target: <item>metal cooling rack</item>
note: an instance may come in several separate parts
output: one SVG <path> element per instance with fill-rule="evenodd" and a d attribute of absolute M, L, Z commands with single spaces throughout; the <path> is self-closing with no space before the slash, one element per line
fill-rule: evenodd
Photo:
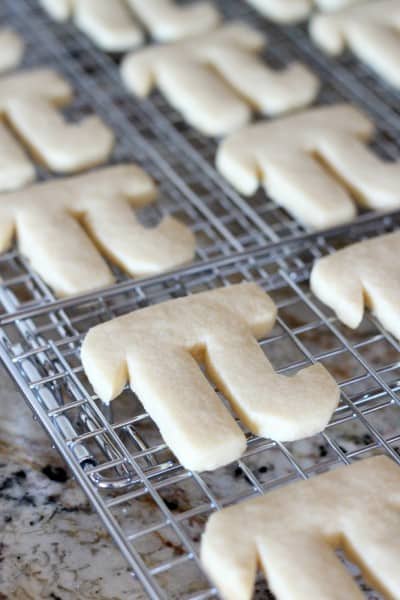
<path fill-rule="evenodd" d="M 200 134 L 186 124 L 179 115 L 155 92 L 149 100 L 137 100 L 126 92 L 119 77 L 118 62 L 99 50 L 71 24 L 57 24 L 50 20 L 34 0 L 19 2 L 4 0 L 0 7 L 0 21 L 5 20 L 22 34 L 26 42 L 25 66 L 32 67 L 44 64 L 53 66 L 65 74 L 76 90 L 76 102 L 65 112 L 74 121 L 94 110 L 115 130 L 118 142 L 111 162 L 134 161 L 144 167 L 160 185 L 158 208 L 148 210 L 142 215 L 144 222 L 153 223 L 162 212 L 172 214 L 191 226 L 197 237 L 196 261 L 206 261 L 238 251 L 259 247 L 267 243 L 303 235 L 304 230 L 283 208 L 279 207 L 261 190 L 251 198 L 243 199 L 214 168 L 214 159 L 217 142 Z M 240 18 L 265 31 L 270 42 L 266 54 L 266 59 L 271 65 L 279 68 L 294 60 L 305 62 L 319 75 L 322 85 L 317 104 L 351 101 L 369 113 L 378 126 L 373 148 L 383 158 L 394 160 L 400 158 L 400 129 L 398 94 L 349 56 L 334 61 L 315 51 L 304 27 L 277 27 L 263 19 L 244 2 L 221 0 L 217 3 L 227 18 Z M 0 277 L 27 306 L 55 300 L 52 293 L 29 269 L 25 261 L 14 251 L 0 258 Z M 113 266 L 117 281 L 126 281 L 126 276 Z M 49 174 L 41 170 L 38 177 L 47 178 Z"/>
<path fill-rule="evenodd" d="M 309 292 L 308 279 L 313 261 L 343 245 L 399 228 L 400 213 L 382 217 L 366 214 L 354 224 L 317 235 L 305 232 L 283 211 L 260 194 L 246 203 L 220 178 L 211 164 L 216 143 L 192 132 L 156 94 L 149 101 L 136 103 L 121 87 L 115 62 L 97 50 L 71 26 L 52 25 L 33 0 L 21 3 L 5 0 L 0 7 L 0 16 L 22 33 L 27 43 L 26 65 L 51 64 L 66 74 L 78 93 L 68 115 L 75 120 L 94 110 L 112 126 L 119 138 L 113 161 L 132 160 L 142 165 L 161 185 L 160 208 L 187 221 L 201 240 L 196 263 L 174 273 L 139 281 L 128 280 L 118 273 L 119 283 L 103 292 L 57 301 L 16 250 L 0 257 L 0 273 L 4 279 L 0 288 L 0 356 L 28 402 L 91 501 L 133 572 L 132 595 L 142 586 L 150 598 L 198 600 L 218 596 L 202 572 L 198 556 L 200 535 L 211 512 L 231 503 L 375 453 L 386 453 L 400 464 L 399 392 L 400 388 L 399 343 L 368 314 L 357 332 L 346 328 Z M 325 432 L 309 439 L 284 445 L 247 434 L 248 448 L 241 461 L 210 473 L 189 473 L 176 461 L 136 397 L 127 388 L 108 410 L 97 400 L 82 370 L 79 354 L 82 340 L 89 327 L 140 307 L 170 299 L 246 280 L 259 282 L 279 306 L 279 317 L 272 333 L 260 343 L 278 372 L 289 375 L 317 360 L 325 364 L 341 386 L 341 402 Z M 278 29 L 263 22 L 245 4 L 232 1 L 222 3 L 227 16 L 242 16 L 267 27 L 278 65 L 296 56 L 313 65 L 324 81 L 321 102 L 351 99 L 373 114 L 379 125 L 376 148 L 381 155 L 393 158 L 399 155 L 398 125 L 393 98 L 367 71 L 347 57 L 333 63 L 313 51 L 302 27 Z M 367 587 L 353 565 L 347 565 L 371 600 L 380 596 Z M 258 581 L 256 595 L 266 599 L 265 583 Z M 48 178 L 47 172 L 39 171 L 40 178 Z"/>
<path fill-rule="evenodd" d="M 95 112 L 114 130 L 118 141 L 110 163 L 133 162 L 140 164 L 159 184 L 158 206 L 143 210 L 140 216 L 143 222 L 150 225 L 157 221 L 161 214 L 170 214 L 180 219 L 192 228 L 197 240 L 196 261 L 205 261 L 250 247 L 264 245 L 267 235 L 260 226 L 257 217 L 249 210 L 243 210 L 210 181 L 188 155 L 183 162 L 179 147 L 175 146 L 171 136 L 155 123 L 151 123 L 141 110 L 133 102 L 131 110 L 127 111 L 127 97 L 119 81 L 117 68 L 114 64 L 110 67 L 105 57 L 100 56 L 97 64 L 93 50 L 88 51 L 85 36 L 79 36 L 71 25 L 75 41 L 57 34 L 36 4 L 27 0 L 22 3 L 6 0 L 0 4 L 0 23 L 5 23 L 21 33 L 27 47 L 22 67 L 31 68 L 45 65 L 50 66 L 62 73 L 73 85 L 75 92 L 75 100 L 65 112 L 70 121 L 77 121 L 88 114 Z M 24 305 L 31 306 L 55 300 L 52 292 L 30 269 L 26 261 L 14 250 L 0 256 L 0 276 L 4 285 L 10 289 Z M 162 144 L 174 149 L 167 160 L 156 148 Z M 38 166 L 38 178 L 43 181 L 53 175 Z M 111 265 L 118 281 L 126 280 L 127 276 Z M 270 239 L 276 239 L 271 230 Z"/>
<path fill-rule="evenodd" d="M 127 284 L 124 289 L 110 288 L 104 296 L 62 300 L 35 310 L 21 309 L 17 319 L 14 310 L 19 308 L 13 295 L 4 287 L 0 293 L 3 304 L 11 313 L 2 319 L 0 356 L 91 501 L 138 579 L 151 598 L 188 598 L 199 600 L 217 595 L 202 573 L 198 556 L 200 535 L 209 514 L 225 505 L 294 481 L 375 453 L 386 453 L 400 464 L 399 392 L 400 388 L 399 344 L 368 314 L 356 333 L 347 329 L 310 294 L 308 276 L 314 259 L 342 247 L 344 232 L 347 242 L 389 231 L 400 224 L 399 215 L 353 227 L 288 243 L 277 242 L 269 247 L 216 260 L 207 266 L 195 265 L 175 274 Z M 127 388 L 107 411 L 93 393 L 81 367 L 79 355 L 82 340 L 89 327 L 143 306 L 245 280 L 256 281 L 271 295 L 279 308 L 279 316 L 274 331 L 259 343 L 279 373 L 289 375 L 318 360 L 334 375 L 341 389 L 341 402 L 325 432 L 305 441 L 282 444 L 248 434 L 248 450 L 241 460 L 224 468 L 201 474 L 188 472 L 176 461 L 138 400 Z M 258 589 L 262 598 L 266 588 L 259 581 Z"/>
<path fill-rule="evenodd" d="M 301 234 L 304 230 L 283 208 L 279 207 L 261 190 L 251 198 L 243 199 L 214 168 L 214 160 L 218 141 L 204 136 L 188 125 L 172 107 L 155 91 L 148 100 L 137 101 L 122 88 L 115 60 L 98 50 L 87 37 L 78 33 L 72 24 L 57 26 L 53 24 L 53 28 L 62 44 L 83 63 L 102 86 L 105 78 L 114 84 L 114 104 L 123 108 L 123 112 L 146 138 L 151 138 L 160 155 L 182 176 L 182 155 L 187 163 L 192 164 L 200 187 L 207 185 L 209 194 L 213 197 L 223 194 L 233 206 L 238 206 L 255 227 L 252 232 L 261 232 L 265 241 L 274 241 Z M 341 58 L 331 59 L 315 48 L 309 38 L 306 26 L 277 26 L 264 19 L 243 0 L 215 0 L 226 19 L 242 19 L 266 33 L 269 42 L 264 58 L 272 67 L 280 68 L 296 60 L 308 64 L 321 80 L 321 91 L 315 105 L 322 105 L 340 102 L 352 102 L 369 114 L 376 124 L 377 132 L 372 146 L 379 156 L 386 159 L 395 160 L 400 158 L 400 146 L 399 93 L 380 79 L 366 66 L 354 59 L 350 53 L 345 53 Z M 52 22 L 45 19 L 49 27 Z"/>

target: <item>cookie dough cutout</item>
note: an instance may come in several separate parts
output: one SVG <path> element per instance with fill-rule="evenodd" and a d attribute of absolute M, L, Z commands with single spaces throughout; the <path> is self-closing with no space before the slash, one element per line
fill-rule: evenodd
<path fill-rule="evenodd" d="M 322 599 L 327 600 L 363 600 L 364 595 L 334 551 L 339 547 L 361 568 L 367 580 L 388 598 L 400 598 L 400 573 L 398 567 L 400 552 L 400 469 L 393 461 L 383 455 L 362 460 L 301 482 L 297 482 L 213 514 L 209 520 L 202 538 L 201 557 L 205 570 L 217 587 L 223 600 L 249 600 L 252 596 L 258 562 L 265 573 L 270 588 L 277 600 L 292 598 L 298 600 Z"/>
<path fill-rule="evenodd" d="M 344 7 L 364 1 L 365 0 L 246 0 L 251 5 L 263 15 L 275 22 L 280 23 L 295 23 L 306 19 L 311 11 L 314 5 L 324 11 L 336 11 Z"/>
<path fill-rule="evenodd" d="M 220 143 L 216 160 L 217 168 L 236 189 L 245 196 L 250 196 L 256 192 L 259 184 L 263 185 L 268 195 L 306 227 L 322 229 L 351 221 L 356 215 L 355 201 L 366 208 L 384 211 L 394 210 L 400 206 L 400 163 L 386 163 L 376 156 L 366 145 L 374 136 L 374 124 L 356 108 L 345 103 L 306 111 L 270 122 L 260 122 L 242 129 L 228 137 Z"/>
<path fill-rule="evenodd" d="M 201 34 L 216 28 L 222 18 L 212 2 L 206 1 L 193 2 L 185 5 L 179 5 L 175 0 L 153 0 L 150 2 L 147 0 L 128 0 L 130 5 L 140 20 L 151 34 L 154 39 L 161 42 L 170 42 L 179 40 Z"/>
<path fill-rule="evenodd" d="M 146 228 L 139 223 L 132 209 L 142 207 L 152 202 L 156 194 L 156 188 L 150 177 L 136 165 L 119 165 L 82 175 L 39 183 L 33 186 L 0 196 L 0 251 L 7 251 L 15 234 L 21 252 L 28 257 L 33 267 L 60 297 L 83 293 L 112 284 L 115 279 L 99 251 L 132 276 L 154 275 L 192 261 L 195 245 L 193 234 L 187 227 L 172 217 L 166 217 L 154 228 Z"/>
<path fill-rule="evenodd" d="M 316 7 L 323 11 L 328 12 L 334 12 L 349 6 L 365 2 L 370 0 L 314 0 Z"/>
<path fill-rule="evenodd" d="M 24 50 L 24 44 L 21 38 L 16 33 L 9 29 L 3 28 L 5 29 L 0 29 L 0 73 L 13 69 L 21 62 Z"/>
<path fill-rule="evenodd" d="M 74 0 L 38 0 L 41 5 L 53 19 L 60 22 L 65 21 L 71 16 L 74 4 Z"/>
<path fill-rule="evenodd" d="M 106 51 L 113 52 L 121 52 L 141 45 L 144 41 L 144 35 L 142 29 L 133 17 L 125 0 L 75 0 L 74 20 L 78 28 L 86 34 L 99 47 Z"/>
<path fill-rule="evenodd" d="M 18 142 L 12 135 L 4 125 L 0 122 L 0 192 L 10 191 L 22 187 L 35 179 L 35 168 Z"/>
<path fill-rule="evenodd" d="M 193 470 L 212 470 L 241 457 L 246 445 L 245 436 L 201 371 L 197 362 L 204 364 L 208 377 L 227 398 L 235 412 L 254 434 L 281 440 L 292 440 L 312 435 L 324 429 L 339 401 L 339 389 L 331 376 L 320 363 L 301 370 L 293 378 L 277 375 L 256 340 L 266 336 L 275 323 L 276 308 L 269 296 L 255 283 L 245 283 L 170 301 L 136 311 L 95 327 L 88 332 L 82 347 L 82 363 L 87 376 L 98 396 L 107 403 L 120 394 L 127 380 L 147 411 L 159 428 L 163 437 L 184 467 Z"/>
<path fill-rule="evenodd" d="M 73 16 L 78 28 L 82 31 L 99 47 L 108 52 L 122 52 L 142 45 L 145 39 L 143 27 L 149 31 L 153 38 L 159 41 L 174 41 L 200 34 L 215 28 L 220 20 L 220 14 L 211 2 L 201 1 L 182 6 L 174 0 L 110 0 L 39 0 L 43 7 L 55 20 L 64 21 Z"/>
<path fill-rule="evenodd" d="M 340 55 L 347 46 L 360 60 L 364 62 L 383 78 L 396 88 L 400 88 L 400 0 L 379 0 L 352 7 L 331 15 L 318 15 L 313 18 L 310 25 L 310 34 L 317 45 L 328 53 L 334 55 Z"/>
<path fill-rule="evenodd" d="M 266 41 L 264 35 L 243 23 L 237 22 L 223 27 L 213 32 L 179 43 L 161 46 L 154 46 L 126 56 L 122 63 L 121 73 L 126 86 L 138 96 L 145 97 L 157 86 L 173 107 L 182 113 L 186 121 L 206 135 L 224 135 L 242 126 L 249 121 L 253 110 L 272 116 L 308 105 L 316 96 L 319 86 L 318 79 L 303 65 L 294 63 L 279 71 L 272 70 L 261 61 L 259 55 Z"/>
<path fill-rule="evenodd" d="M 0 122 L 0 192 L 12 190 L 28 183 L 35 179 L 35 169 L 28 157 L 18 142 L 7 129 L 5 125 Z M 24 49 L 24 45 L 22 39 L 15 33 L 8 29 L 0 29 L 0 73 L 3 73 L 14 68 L 21 62 Z"/>
<path fill-rule="evenodd" d="M 310 12 L 312 7 L 312 0 L 248 0 L 246 1 L 264 16 L 277 23 L 295 23 L 306 18 Z"/>
<path fill-rule="evenodd" d="M 114 133 L 96 116 L 86 117 L 77 124 L 66 122 L 59 111 L 59 107 L 69 104 L 72 98 L 72 91 L 68 83 L 55 72 L 50 69 L 38 69 L 30 71 L 22 71 L 0 78 L 0 117 L 6 118 L 18 135 L 26 144 L 35 156 L 41 160 L 51 171 L 62 173 L 68 173 L 84 169 L 102 162 L 110 155 L 114 142 Z"/>
<path fill-rule="evenodd" d="M 400 232 L 395 232 L 353 244 L 332 254 L 317 260 L 311 274 L 310 283 L 312 291 L 322 302 L 330 307 L 344 324 L 354 329 L 360 325 L 364 314 L 364 305 L 368 306 L 385 328 L 400 340 L 400 264 L 398 258 L 400 254 Z"/>

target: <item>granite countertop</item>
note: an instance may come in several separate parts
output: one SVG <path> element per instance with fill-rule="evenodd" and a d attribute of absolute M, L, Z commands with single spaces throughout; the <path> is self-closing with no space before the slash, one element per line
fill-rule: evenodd
<path fill-rule="evenodd" d="M 94 599 L 115 600 L 131 599 L 142 600 L 147 597 L 135 584 L 124 560 L 106 532 L 78 485 L 73 481 L 40 425 L 33 420 L 30 411 L 8 375 L 0 368 L 0 600 L 90 600 Z"/>

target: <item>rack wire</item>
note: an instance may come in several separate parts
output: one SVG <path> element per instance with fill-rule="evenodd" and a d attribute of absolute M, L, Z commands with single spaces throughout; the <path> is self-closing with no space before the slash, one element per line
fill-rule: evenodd
<path fill-rule="evenodd" d="M 351 102 L 369 114 L 378 127 L 372 146 L 382 159 L 395 160 L 400 158 L 399 134 L 400 130 L 398 92 L 379 78 L 365 65 L 358 62 L 348 51 L 339 58 L 331 59 L 315 48 L 309 38 L 306 25 L 298 26 L 277 26 L 264 19 L 244 1 L 217 0 L 218 7 L 226 18 L 243 20 L 264 32 L 269 42 L 262 56 L 268 64 L 277 69 L 297 60 L 309 65 L 312 70 L 318 74 L 321 82 L 321 90 L 315 105 L 327 105 L 339 102 Z M 85 49 L 85 60 L 89 62 L 91 71 L 96 71 L 100 68 L 107 73 L 107 78 L 114 80 L 117 92 L 114 98 L 115 104 L 122 106 L 125 115 L 147 136 L 157 137 L 156 145 L 159 152 L 174 168 L 181 169 L 181 156 L 194 165 L 196 173 L 201 173 L 201 184 L 207 179 L 213 191 L 212 195 L 222 193 L 260 228 L 264 236 L 264 241 L 281 239 L 301 234 L 305 230 L 283 208 L 279 206 L 261 190 L 251 198 L 243 199 L 213 167 L 218 140 L 203 135 L 186 123 L 180 114 L 171 107 L 161 94 L 156 91 L 151 94 L 150 99 L 138 102 L 122 88 L 118 71 L 115 67 L 116 60 L 98 51 L 89 39 L 81 34 L 80 41 Z M 72 24 L 56 31 L 65 46 L 75 50 L 77 33 Z"/>
<path fill-rule="evenodd" d="M 134 102 L 130 111 L 126 111 L 127 96 L 118 78 L 118 72 L 114 63 L 108 64 L 106 57 L 88 50 L 86 38 L 78 35 L 71 25 L 71 38 L 53 31 L 50 23 L 35 2 L 16 3 L 8 0 L 0 5 L 0 21 L 20 32 L 25 42 L 26 50 L 22 68 L 33 68 L 45 65 L 52 67 L 63 74 L 71 83 L 75 92 L 75 100 L 65 112 L 68 119 L 77 121 L 95 111 L 116 133 L 117 143 L 110 163 L 133 162 L 140 164 L 159 184 L 159 194 L 157 207 L 143 209 L 139 216 L 144 224 L 153 225 L 164 214 L 172 215 L 190 226 L 197 238 L 196 261 L 204 261 L 265 243 L 265 234 L 252 211 L 244 211 L 208 180 L 188 155 L 183 162 L 181 150 L 164 130 L 155 123 L 147 123 L 148 119 Z M 0 276 L 3 283 L 27 306 L 55 300 L 52 291 L 30 270 L 26 261 L 15 249 L 0 257 Z M 160 144 L 166 144 L 171 150 L 168 161 L 157 149 Z M 37 174 L 39 180 L 45 180 L 53 176 L 38 165 Z M 126 280 L 127 276 L 111 264 L 118 282 Z"/>
<path fill-rule="evenodd" d="M 305 231 L 283 208 L 278 206 L 261 190 L 251 198 L 243 199 L 213 167 L 217 140 L 204 137 L 186 124 L 158 93 L 154 93 L 149 100 L 139 101 L 128 94 L 121 83 L 117 66 L 118 59 L 112 58 L 95 48 L 88 38 L 79 32 L 73 24 L 56 24 L 49 19 L 34 0 L 26 0 L 22 3 L 5 0 L 0 7 L 0 19 L 22 33 L 26 44 L 24 66 L 29 68 L 45 64 L 60 70 L 73 84 L 76 94 L 75 101 L 65 113 L 73 122 L 95 110 L 116 132 L 117 144 L 111 162 L 135 161 L 146 169 L 161 186 L 157 208 L 145 209 L 141 216 L 144 223 L 151 225 L 164 213 L 172 214 L 188 224 L 196 234 L 197 244 L 196 260 L 205 262 L 216 257 L 261 246 L 267 243 L 302 235 Z M 377 133 L 373 146 L 377 153 L 385 159 L 399 159 L 400 151 L 397 95 L 390 87 L 383 84 L 366 68 L 347 55 L 340 60 L 333 61 L 316 52 L 309 40 L 304 27 L 277 27 L 264 20 L 244 2 L 219 1 L 220 8 L 227 18 L 240 18 L 265 31 L 269 40 L 264 59 L 277 69 L 294 60 L 302 60 L 318 73 L 322 83 L 318 104 L 328 104 L 340 101 L 351 101 L 369 113 L 377 124 Z M 0 258 L 0 277 L 27 306 L 55 300 L 52 292 L 29 268 L 23 257 L 14 250 Z M 126 275 L 111 265 L 118 281 L 126 281 Z M 38 167 L 38 178 L 49 178 L 49 173 Z"/>
<path fill-rule="evenodd" d="M 65 73 L 77 90 L 77 97 L 68 114 L 73 121 L 94 110 L 113 127 L 119 139 L 113 161 L 134 160 L 148 170 L 161 185 L 160 208 L 184 218 L 202 239 L 195 264 L 172 273 L 134 282 L 118 274 L 118 284 L 103 291 L 57 301 L 15 249 L 0 258 L 0 307 L 0 357 L 97 511 L 133 572 L 132 593 L 141 585 L 151 599 L 207 599 L 218 595 L 202 572 L 198 554 L 201 532 L 210 513 L 227 505 L 376 453 L 385 453 L 400 464 L 399 392 L 400 388 L 399 344 L 368 312 L 358 331 L 348 330 L 309 292 L 308 279 L 314 260 L 352 242 L 399 228 L 400 213 L 383 216 L 365 214 L 353 224 L 318 234 L 305 232 L 282 210 L 259 194 L 247 204 L 217 174 L 211 162 L 216 142 L 197 135 L 155 94 L 148 102 L 136 102 L 120 87 L 116 62 L 95 49 L 72 25 L 52 25 L 33 0 L 17 3 L 5 0 L 0 7 L 0 16 L 22 33 L 27 43 L 26 66 L 50 64 Z M 89 327 L 144 306 L 242 281 L 256 281 L 272 296 L 280 311 L 274 331 L 259 343 L 277 371 L 288 376 L 318 360 L 327 367 L 341 387 L 341 402 L 325 432 L 306 440 L 282 444 L 246 433 L 248 449 L 240 461 L 213 472 L 195 473 L 185 470 L 174 457 L 138 399 L 128 389 L 106 409 L 94 394 L 81 367 L 79 348 Z M 220 4 L 228 17 L 240 16 L 267 28 L 278 65 L 296 56 L 314 65 L 324 82 L 321 102 L 349 98 L 373 114 L 379 125 L 376 148 L 383 157 L 396 158 L 399 150 L 395 103 L 368 71 L 347 57 L 333 63 L 314 52 L 302 27 L 280 29 L 262 22 L 244 3 L 225 1 Z M 380 597 L 366 585 L 358 571 L 347 562 L 349 568 L 370 600 Z M 267 598 L 265 582 L 258 580 L 256 596 Z M 41 169 L 37 175 L 44 180 L 50 175 Z"/>
<path fill-rule="evenodd" d="M 173 276 L 162 276 L 141 282 L 132 282 L 122 291 L 111 287 L 106 296 L 60 301 L 33 311 L 25 309 L 2 319 L 1 357 L 102 518 L 111 534 L 151 598 L 206 598 L 217 595 L 202 574 L 198 557 L 199 536 L 207 518 L 213 510 L 288 483 L 378 452 L 385 452 L 400 464 L 399 396 L 400 384 L 399 343 L 368 314 L 359 330 L 351 333 L 311 295 L 308 286 L 309 271 L 314 260 L 343 245 L 343 230 L 333 234 L 285 243 L 279 242 L 270 247 L 217 260 L 207 266 L 193 266 Z M 248 280 L 256 281 L 272 296 L 279 308 L 279 316 L 274 331 L 259 343 L 279 373 L 289 375 L 317 360 L 326 365 L 341 387 L 341 403 L 325 432 L 305 441 L 283 444 L 259 438 L 247 432 L 248 444 L 246 454 L 236 463 L 209 473 L 187 472 L 166 447 L 149 415 L 144 412 L 139 400 L 127 388 L 112 406 L 112 411 L 105 409 L 93 393 L 81 367 L 79 355 L 82 339 L 89 327 L 143 306 L 221 286 Z M 346 242 L 391 230 L 399 225 L 400 217 L 392 216 L 346 233 Z M 16 300 L 3 288 L 2 302 L 11 305 Z"/>

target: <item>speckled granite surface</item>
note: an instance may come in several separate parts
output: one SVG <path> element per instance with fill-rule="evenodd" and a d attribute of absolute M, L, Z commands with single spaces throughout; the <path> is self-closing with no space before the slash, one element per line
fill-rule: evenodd
<path fill-rule="evenodd" d="M 124 561 L 106 533 L 99 519 L 88 503 L 83 493 L 66 471 L 56 451 L 52 449 L 49 440 L 38 424 L 33 420 L 30 412 L 9 378 L 0 367 L 0 600 L 9 600 L 121 600 L 127 598 L 141 600 L 146 597 L 133 581 Z"/>

